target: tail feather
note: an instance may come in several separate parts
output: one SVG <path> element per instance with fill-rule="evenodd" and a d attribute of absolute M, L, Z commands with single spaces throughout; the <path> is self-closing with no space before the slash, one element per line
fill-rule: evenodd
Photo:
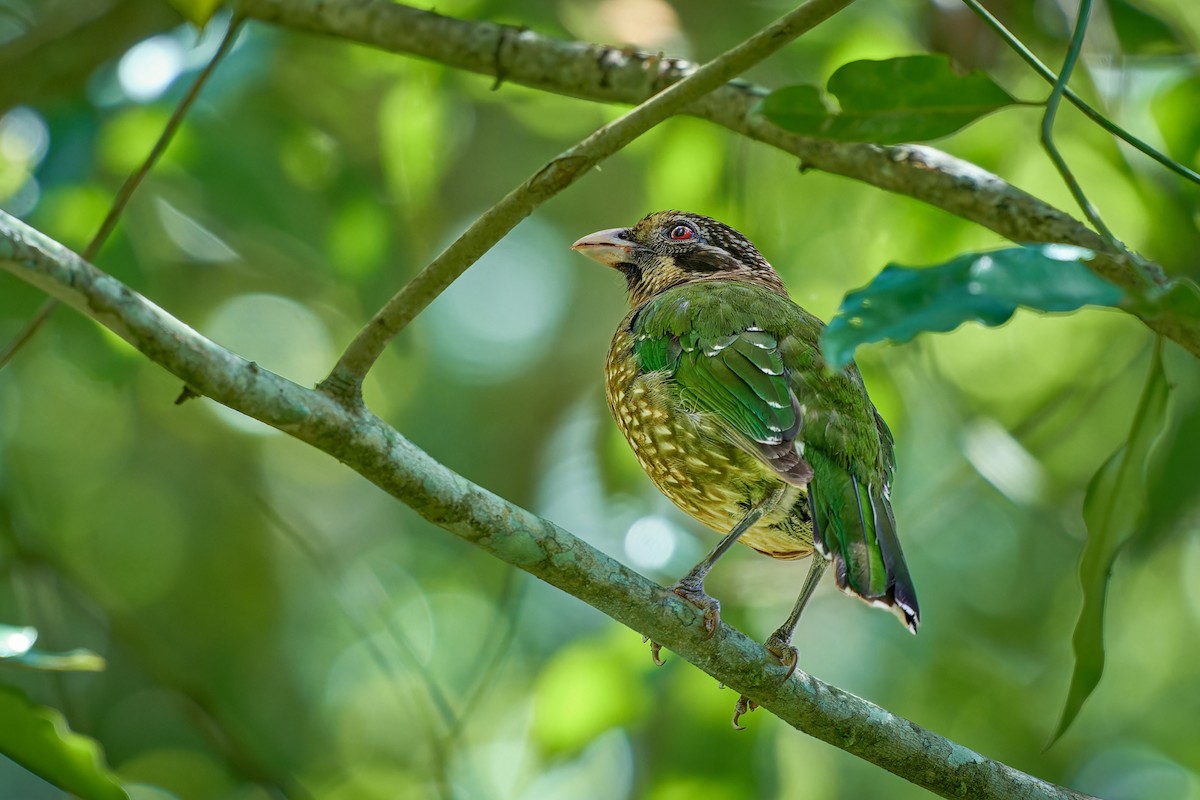
<path fill-rule="evenodd" d="M 915 592 L 899 542 L 887 488 L 882 480 L 870 483 L 862 481 L 842 467 L 820 454 L 810 451 L 807 455 L 816 475 L 809 489 L 815 544 L 820 553 L 834 561 L 835 575 L 839 588 L 868 602 L 892 610 L 914 634 L 919 626 L 919 608 Z"/>

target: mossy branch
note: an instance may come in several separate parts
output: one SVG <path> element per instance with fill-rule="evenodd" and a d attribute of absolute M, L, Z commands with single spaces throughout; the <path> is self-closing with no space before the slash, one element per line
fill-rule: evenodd
<path fill-rule="evenodd" d="M 341 403 L 327 394 L 295 384 L 215 344 L 106 273 L 11 216 L 0 212 L 0 267 L 112 330 L 151 360 L 185 382 L 191 390 L 281 430 L 343 462 L 435 524 L 499 558 L 571 594 L 632 629 L 653 638 L 732 689 L 746 695 L 795 728 L 860 757 L 946 798 L 1080 800 L 1086 796 L 1048 783 L 986 757 L 802 672 L 785 681 L 782 670 L 759 643 L 724 623 L 710 641 L 702 639 L 700 613 L 673 594 L 562 529 L 472 483 L 443 466 L 365 408 Z"/>

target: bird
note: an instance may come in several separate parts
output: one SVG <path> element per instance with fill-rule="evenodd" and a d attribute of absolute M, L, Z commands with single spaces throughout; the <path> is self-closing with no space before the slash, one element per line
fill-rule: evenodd
<path fill-rule="evenodd" d="M 613 417 L 647 476 L 677 507 L 724 538 L 670 589 L 702 612 L 703 636 L 711 639 L 720 622 L 720 603 L 704 591 L 705 576 L 736 541 L 775 559 L 811 558 L 808 573 L 789 617 L 765 642 L 766 649 L 792 674 L 799 659 L 791 640 L 802 611 L 831 561 L 840 590 L 894 613 L 912 634 L 921 624 L 917 597 L 899 541 L 889 494 L 895 470 L 894 437 L 870 399 L 857 365 L 828 370 L 818 342 L 825 323 L 791 300 L 779 274 L 743 234 L 714 218 L 669 209 L 647 215 L 631 227 L 600 230 L 576 240 L 570 248 L 623 274 L 631 309 L 617 327 L 606 359 L 605 394 Z M 734 715 L 734 724 L 755 705 L 743 696 Z M 658 645 L 651 643 L 654 661 L 661 664 Z"/>

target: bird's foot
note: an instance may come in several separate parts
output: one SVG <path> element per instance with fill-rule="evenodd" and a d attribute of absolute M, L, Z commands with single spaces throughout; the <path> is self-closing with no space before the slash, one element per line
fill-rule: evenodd
<path fill-rule="evenodd" d="M 764 642 L 764 646 L 771 654 L 777 658 L 782 666 L 787 667 L 787 672 L 781 681 L 787 681 L 794 673 L 798 664 L 798 650 L 777 631 Z"/>
<path fill-rule="evenodd" d="M 794 674 L 798 663 L 798 650 L 778 631 L 765 640 L 764 647 L 788 670 L 781 682 L 786 681 Z M 735 730 L 744 730 L 744 726 L 740 725 L 739 721 L 742 716 L 755 710 L 759 705 L 744 695 L 741 695 L 735 706 L 732 723 Z"/>
<path fill-rule="evenodd" d="M 701 583 L 688 581 L 686 577 L 671 587 L 671 591 L 703 612 L 704 640 L 711 639 L 720 623 L 720 602 L 705 593 Z"/>
<path fill-rule="evenodd" d="M 735 706 L 735 709 L 732 720 L 732 725 L 735 730 L 743 730 L 746 728 L 738 723 L 742 716 L 755 710 L 759 705 L 744 695 L 741 695 Z"/>
<path fill-rule="evenodd" d="M 652 659 L 656 666 L 663 666 L 665 662 L 660 655 L 662 645 L 658 642 L 652 641 L 648 635 L 643 635 L 643 643 L 649 642 L 651 651 Z"/>

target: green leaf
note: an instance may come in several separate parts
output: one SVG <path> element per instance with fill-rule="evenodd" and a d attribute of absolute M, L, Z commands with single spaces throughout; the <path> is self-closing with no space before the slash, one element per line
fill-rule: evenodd
<path fill-rule="evenodd" d="M 88 650 L 78 649 L 62 653 L 50 653 L 34 650 L 33 646 L 38 636 L 36 629 L 29 627 L 17 627 L 6 625 L 0 625 L 0 666 L 9 666 L 52 671 L 99 671 L 105 669 L 105 662 L 102 657 Z"/>
<path fill-rule="evenodd" d="M 1091 251 L 1067 245 L 1035 245 L 962 255 L 940 265 L 918 269 L 889 263 L 869 285 L 848 294 L 821 337 L 821 347 L 827 363 L 837 370 L 850 362 L 858 345 L 885 340 L 905 343 L 924 331 L 946 332 L 970 320 L 994 327 L 1008 321 L 1020 305 L 1044 312 L 1070 312 L 1084 305 L 1117 306 L 1126 297 L 1121 289 L 1094 274 L 1084 263 L 1094 255 Z"/>
<path fill-rule="evenodd" d="M 957 75 L 946 56 L 920 55 L 877 61 L 857 61 L 842 65 L 829 79 L 828 90 L 840 103 L 841 111 L 830 110 L 814 86 L 791 86 L 774 91 L 764 99 L 760 111 L 770 120 L 784 129 L 804 135 L 846 141 L 870 141 L 884 144 L 932 140 L 948 135 L 993 111 L 1018 102 L 980 70 Z"/>
<path fill-rule="evenodd" d="M 1193 47 L 1190 38 L 1180 27 L 1134 0 L 1108 0 L 1108 10 L 1121 50 L 1129 55 L 1178 55 L 1193 52 Z"/>
<path fill-rule="evenodd" d="M 222 0 L 168 0 L 172 5 L 190 22 L 196 27 L 202 29 L 208 22 L 222 4 Z"/>
<path fill-rule="evenodd" d="M 23 767 L 63 790 L 86 800 L 128 800 L 128 796 L 104 764 L 100 747 L 95 741 L 70 731 L 63 716 L 56 710 L 34 704 L 20 691 L 12 687 L 0 687 L 0 752 Z"/>
<path fill-rule="evenodd" d="M 1164 431 L 1170 390 L 1162 365 L 1160 343 L 1156 349 L 1150 372 L 1127 440 L 1104 464 L 1089 483 L 1082 510 L 1089 535 L 1081 557 L 1080 575 L 1083 591 L 1083 606 L 1072 637 L 1075 660 L 1071 683 L 1059 723 L 1050 743 L 1058 740 L 1078 714 L 1083 703 L 1099 683 L 1104 664 L 1103 623 L 1106 591 L 1113 563 L 1120 549 L 1143 524 L 1147 513 L 1145 501 L 1147 469 Z"/>

